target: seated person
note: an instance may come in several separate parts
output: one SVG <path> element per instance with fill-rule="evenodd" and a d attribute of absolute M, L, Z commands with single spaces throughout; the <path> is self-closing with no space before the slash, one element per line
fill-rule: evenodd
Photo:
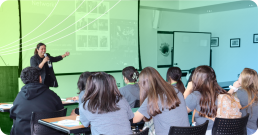
<path fill-rule="evenodd" d="M 170 67 L 167 72 L 167 80 L 170 84 L 176 88 L 183 94 L 184 94 L 185 90 L 184 84 L 183 84 L 181 80 L 182 72 L 180 68 L 178 67 Z"/>
<path fill-rule="evenodd" d="M 196 126 L 203 124 L 206 120 L 210 120 L 207 128 L 206 135 L 211 135 L 212 128 L 214 123 L 213 119 L 214 120 L 217 114 L 217 103 L 218 95 L 221 94 L 226 94 L 227 92 L 218 85 L 216 78 L 215 72 L 211 67 L 207 66 L 200 66 L 196 68 L 192 77 L 193 91 L 189 94 L 185 100 L 187 108 L 188 113 L 192 111 L 196 110 L 196 112 L 194 116 L 196 124 Z"/>
<path fill-rule="evenodd" d="M 52 112 L 60 110 L 64 108 L 60 98 L 56 93 L 49 89 L 46 85 L 42 84 L 42 79 L 40 75 L 40 71 L 34 67 L 28 67 L 24 69 L 23 69 L 20 77 L 23 82 L 26 85 L 21 88 L 21 89 L 13 103 L 13 107 L 10 110 L 10 118 L 14 119 L 13 127 L 11 133 L 13 135 L 31 135 L 30 123 L 31 117 L 32 112 Z"/>
<path fill-rule="evenodd" d="M 258 118 L 258 81 L 257 72 L 254 70 L 249 68 L 245 68 L 240 75 L 238 81 L 237 81 L 233 84 L 233 88 L 230 89 L 228 93 L 233 94 L 240 100 L 240 103 L 242 107 L 241 111 L 242 113 L 242 117 L 249 113 L 249 118 L 247 124 L 247 135 L 257 135 L 255 132 L 257 131 L 257 127 L 256 123 Z"/>
<path fill-rule="evenodd" d="M 85 92 L 86 84 L 88 78 L 91 74 L 91 72 L 85 72 L 81 74 L 77 83 L 77 86 L 79 90 L 79 93 L 76 93 L 80 95 L 78 96 L 76 96 L 71 99 L 74 100 L 78 100 L 79 104 L 79 107 L 82 102 L 81 99 L 82 101 L 82 96 L 83 96 Z M 79 115 L 79 111 L 77 107 L 76 109 L 72 110 L 71 115 Z"/>
<path fill-rule="evenodd" d="M 160 75 L 157 70 L 151 67 L 145 67 L 141 72 L 139 77 L 140 95 L 140 99 L 141 105 L 137 112 L 134 114 L 133 123 L 137 123 L 144 119 L 144 121 L 148 121 L 153 118 L 153 120 L 156 135 L 167 135 L 169 132 L 171 126 L 175 126 L 188 127 L 190 126 L 189 122 L 188 117 L 185 101 L 181 92 L 166 82 Z"/>
<path fill-rule="evenodd" d="M 98 72 L 93 74 L 89 77 L 87 81 L 87 85 L 83 99 L 83 103 L 79 106 L 80 118 L 81 123 L 86 127 L 91 126 L 91 131 L 92 135 L 97 135 L 101 134 L 110 135 L 123 135 L 132 134 L 130 122 L 134 115 L 128 103 L 125 98 L 123 98 L 118 89 L 116 85 L 116 82 L 113 76 L 107 74 L 102 72 Z"/>
<path fill-rule="evenodd" d="M 119 89 L 120 92 L 125 98 L 128 102 L 131 108 L 134 108 L 135 102 L 136 100 L 140 100 L 139 90 L 139 86 L 136 82 L 139 76 L 139 73 L 134 67 L 130 66 L 125 68 L 124 68 L 122 72 L 124 81 L 127 85 Z"/>

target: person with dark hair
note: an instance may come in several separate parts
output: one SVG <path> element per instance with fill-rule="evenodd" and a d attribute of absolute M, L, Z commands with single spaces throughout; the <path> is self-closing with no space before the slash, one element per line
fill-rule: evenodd
<path fill-rule="evenodd" d="M 60 110 L 64 108 L 60 98 L 56 93 L 51 90 L 49 90 L 47 86 L 43 84 L 42 83 L 42 79 L 40 75 L 40 71 L 37 68 L 33 67 L 28 67 L 24 69 L 23 69 L 20 77 L 25 86 L 22 87 L 20 92 L 18 94 L 13 103 L 13 107 L 10 110 L 10 119 L 11 117 L 14 121 L 13 126 L 11 133 L 13 135 L 31 135 L 30 123 L 31 117 L 32 112 L 52 112 Z"/>
<path fill-rule="evenodd" d="M 186 88 L 184 94 L 183 93 L 185 100 L 187 96 L 191 93 L 192 93 L 193 89 L 192 82 L 192 77 L 194 73 L 195 69 L 196 68 L 192 68 L 189 70 L 189 74 L 187 74 L 186 79 L 187 79 Z"/>
<path fill-rule="evenodd" d="M 216 78 L 215 72 L 211 67 L 207 66 L 200 66 L 196 68 L 192 77 L 192 80 L 193 90 L 191 94 L 187 96 L 186 100 L 187 111 L 190 112 L 195 110 L 199 113 L 195 113 L 194 117 L 196 122 L 196 125 L 204 124 L 206 120 L 209 120 L 209 122 L 207 130 L 206 135 L 211 135 L 211 131 L 213 126 L 214 121 L 210 119 L 209 118 L 213 118 L 215 118 L 217 114 L 217 104 L 218 95 L 221 94 L 227 94 L 227 91 L 226 91 L 218 85 Z M 210 117 L 208 118 L 205 116 Z"/>
<path fill-rule="evenodd" d="M 233 94 L 238 98 L 239 98 L 242 108 L 241 110 L 242 116 L 246 116 L 248 112 L 249 113 L 249 117 L 246 128 L 247 130 L 247 135 L 257 135 L 256 132 L 258 132 L 257 128 L 258 110 L 258 76 L 256 71 L 252 69 L 248 68 L 245 68 L 241 73 L 238 79 L 233 85 L 233 88 L 231 85 L 231 88 L 228 92 L 228 93 Z"/>
<path fill-rule="evenodd" d="M 139 92 L 140 92 L 138 83 L 136 83 L 137 80 L 139 76 L 139 72 L 134 67 L 130 66 L 125 68 L 124 68 L 122 72 L 123 78 L 126 85 L 127 83 L 127 85 L 119 89 L 120 93 L 125 97 L 129 104 L 131 108 L 133 108 L 135 104 L 136 99 L 137 100 L 140 100 L 140 97 Z"/>
<path fill-rule="evenodd" d="M 81 74 L 77 83 L 77 86 L 79 90 L 79 93 L 76 93 L 80 95 L 78 96 L 72 97 L 72 101 L 73 100 L 77 101 L 77 99 L 79 103 L 79 107 L 82 103 L 83 96 L 85 92 L 86 84 L 88 77 L 93 73 L 89 72 L 85 72 Z M 79 111 L 77 107 L 76 109 L 72 110 L 71 115 L 79 115 Z"/>
<path fill-rule="evenodd" d="M 38 43 L 34 52 L 34 56 L 31 57 L 30 62 L 31 67 L 36 67 L 39 71 L 40 69 L 40 74 L 42 78 L 42 83 L 49 87 L 58 87 L 58 85 L 53 68 L 53 63 L 51 62 L 57 62 L 63 59 L 64 57 L 69 56 L 70 53 L 68 52 L 60 56 L 54 57 L 50 56 L 50 54 L 46 53 L 46 45 L 43 43 Z"/>
<path fill-rule="evenodd" d="M 167 81 L 176 88 L 183 94 L 184 94 L 185 90 L 185 88 L 181 80 L 182 72 L 180 68 L 178 67 L 170 67 L 167 72 Z"/>
<path fill-rule="evenodd" d="M 116 135 L 123 134 L 132 134 L 131 128 L 129 120 L 133 118 L 134 115 L 128 103 L 125 98 L 121 95 L 116 85 L 116 82 L 113 76 L 107 74 L 102 72 L 98 72 L 93 74 L 89 77 L 87 81 L 87 85 L 83 99 L 83 104 L 79 105 L 80 119 L 81 123 L 86 127 L 91 126 L 91 131 L 92 135 L 107 134 L 112 134 Z"/>
<path fill-rule="evenodd" d="M 156 135 L 167 135 L 171 126 L 189 127 L 190 126 L 188 118 L 188 115 L 185 102 L 182 93 L 171 85 L 166 82 L 160 75 L 157 70 L 151 67 L 145 67 L 141 72 L 139 77 L 140 97 L 140 102 L 141 106 L 135 114 L 133 119 L 133 123 L 139 122 L 143 119 L 144 121 L 148 121 L 151 119 L 153 119 L 155 130 Z"/>

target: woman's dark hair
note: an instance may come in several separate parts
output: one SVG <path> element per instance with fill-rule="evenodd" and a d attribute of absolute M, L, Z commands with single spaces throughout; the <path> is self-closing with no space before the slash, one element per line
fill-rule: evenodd
<path fill-rule="evenodd" d="M 168 110 L 174 109 L 179 106 L 180 102 L 181 103 L 173 86 L 167 83 L 160 75 L 157 70 L 151 67 L 145 67 L 141 72 L 139 77 L 140 97 L 140 103 L 141 105 L 148 96 L 148 112 L 151 117 L 161 113 L 161 109 L 162 110 L 165 108 L 170 109 Z M 162 107 L 160 109 L 158 103 L 160 99 Z M 148 120 L 145 116 L 143 120 L 148 121 Z"/>
<path fill-rule="evenodd" d="M 28 67 L 24 69 L 23 69 L 20 76 L 21 79 L 24 84 L 33 83 L 39 83 L 39 80 L 40 72 L 37 68 L 33 67 Z"/>
<path fill-rule="evenodd" d="M 125 78 L 129 80 L 129 82 L 136 82 L 139 77 L 139 72 L 137 71 L 138 70 L 133 67 L 133 66 L 129 66 L 125 68 L 124 68 L 122 72 L 122 74 Z"/>
<path fill-rule="evenodd" d="M 201 98 L 199 102 L 200 108 L 199 116 L 204 117 L 207 115 L 208 117 L 215 118 L 217 113 L 217 107 L 215 103 L 219 94 L 227 94 L 227 91 L 226 91 L 218 85 L 216 78 L 215 72 L 211 67 L 207 66 L 200 66 L 196 68 L 192 77 L 192 78 L 193 91 L 199 91 L 201 95 Z"/>
<path fill-rule="evenodd" d="M 117 104 L 122 97 L 116 85 L 116 82 L 113 76 L 110 75 L 102 72 L 98 72 L 94 74 L 93 74 L 87 79 L 87 83 L 83 101 L 84 101 L 83 106 L 84 109 L 87 108 L 89 112 L 101 114 L 105 113 L 112 112 L 116 111 L 120 109 L 117 105 Z M 88 104 L 86 107 L 85 105 L 88 100 Z"/>
<path fill-rule="evenodd" d="M 46 46 L 44 43 L 38 43 L 34 52 L 34 54 L 38 54 L 38 51 L 37 51 L 40 47 L 41 46 L 43 45 Z"/>
<path fill-rule="evenodd" d="M 177 82 L 176 84 L 176 88 L 183 94 L 184 94 L 185 88 L 181 80 L 182 72 L 180 68 L 178 67 L 170 67 L 167 72 L 167 79 L 168 81 L 173 80 Z"/>
<path fill-rule="evenodd" d="M 85 72 L 81 74 L 77 83 L 77 86 L 79 90 L 79 93 L 77 93 L 78 95 L 81 91 L 85 90 L 86 83 L 88 78 L 91 74 L 91 72 Z"/>

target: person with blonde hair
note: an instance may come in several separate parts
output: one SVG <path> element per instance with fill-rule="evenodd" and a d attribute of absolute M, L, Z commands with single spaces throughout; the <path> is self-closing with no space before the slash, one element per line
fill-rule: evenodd
<path fill-rule="evenodd" d="M 242 106 L 241 113 L 242 111 L 242 116 L 245 116 L 248 112 L 249 114 L 249 118 L 247 124 L 247 135 L 254 135 L 257 130 L 258 109 L 258 79 L 257 72 L 254 70 L 249 68 L 245 68 L 241 73 L 238 79 L 233 85 L 229 91 L 228 93 L 233 94 L 239 98 L 241 106 Z"/>

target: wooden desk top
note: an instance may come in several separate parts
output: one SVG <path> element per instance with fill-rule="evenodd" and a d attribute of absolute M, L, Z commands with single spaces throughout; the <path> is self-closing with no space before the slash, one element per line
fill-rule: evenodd
<path fill-rule="evenodd" d="M 0 108 L 0 112 L 9 112 L 10 108 L 4 108 L 6 109 Z M 13 104 L 11 103 L 0 103 L 0 105 L 9 104 Z"/>
<path fill-rule="evenodd" d="M 79 104 L 76 102 L 68 102 L 62 101 L 62 103 L 64 106 L 68 105 Z M 0 112 L 9 112 L 10 110 L 10 108 L 4 108 L 6 109 L 0 108 Z M 0 105 L 5 104 L 13 104 L 13 102 L 8 102 L 10 103 L 0 103 Z"/>
<path fill-rule="evenodd" d="M 71 127 L 67 127 L 59 125 L 57 125 L 50 122 L 54 122 L 64 120 L 76 120 L 76 116 L 68 116 L 64 117 L 59 117 L 46 119 L 42 119 L 37 122 L 41 124 L 52 128 L 66 133 L 83 133 L 89 131 L 90 129 L 89 127 L 85 127 L 82 125 Z"/>

